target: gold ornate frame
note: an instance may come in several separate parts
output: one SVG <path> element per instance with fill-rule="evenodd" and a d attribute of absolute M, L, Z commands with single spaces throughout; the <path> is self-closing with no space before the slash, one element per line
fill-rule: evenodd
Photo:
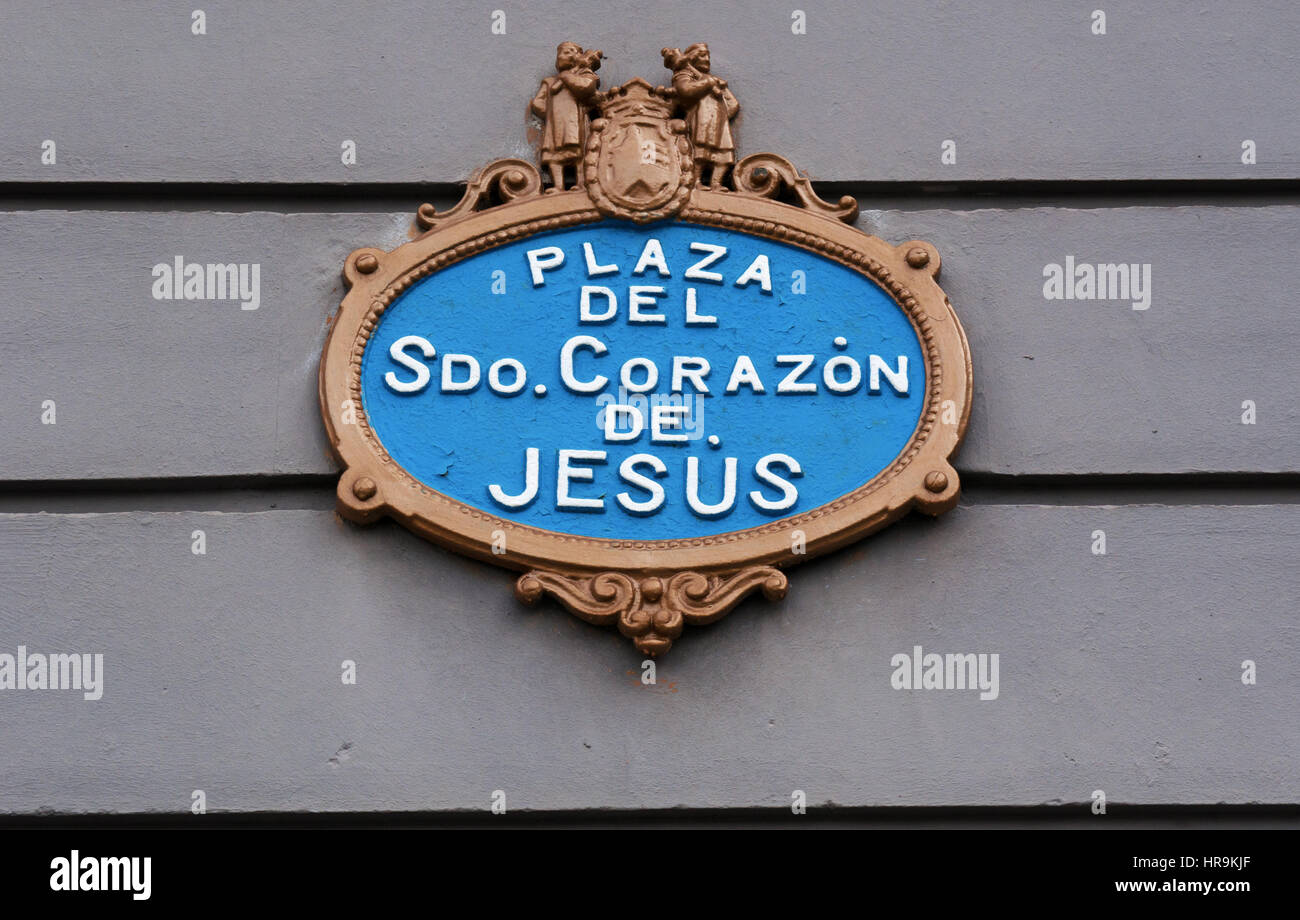
<path fill-rule="evenodd" d="M 750 529 L 688 539 L 641 541 L 592 538 L 529 527 L 455 500 L 414 479 L 390 457 L 369 426 L 361 399 L 360 368 L 366 343 L 386 308 L 414 282 L 462 259 L 544 231 L 609 219 L 583 188 L 545 191 L 538 169 L 523 159 L 500 160 L 479 171 L 458 206 L 443 214 L 424 204 L 416 216 L 425 233 L 391 251 L 363 247 L 349 254 L 343 272 L 349 290 L 331 326 L 320 364 L 319 398 L 330 442 L 343 468 L 338 487 L 338 512 L 361 524 L 388 515 L 416 533 L 453 550 L 526 573 L 516 581 L 516 596 L 529 604 L 550 593 L 577 615 L 593 623 L 615 623 L 646 655 L 665 652 L 687 623 L 705 623 L 720 618 L 747 594 L 759 588 L 772 600 L 783 596 L 788 585 L 783 569 L 861 538 L 893 522 L 913 508 L 935 515 L 955 506 L 961 486 L 950 461 L 965 435 L 973 390 L 970 353 L 962 327 L 937 281 L 941 258 L 931 243 L 915 240 L 895 246 L 846 225 L 857 217 L 857 203 L 846 197 L 835 206 L 822 201 L 788 161 L 773 154 L 757 154 L 736 164 L 733 190 L 693 188 L 677 216 L 681 221 L 739 231 L 804 248 L 846 266 L 877 283 L 908 315 L 923 346 L 927 389 L 921 419 L 906 447 L 888 468 L 864 485 L 830 503 Z M 503 534 L 508 552 L 498 550 Z"/>

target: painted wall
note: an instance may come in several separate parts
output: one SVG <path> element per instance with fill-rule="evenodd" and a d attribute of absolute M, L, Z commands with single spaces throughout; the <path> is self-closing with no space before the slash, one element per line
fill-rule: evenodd
<path fill-rule="evenodd" d="M 192 8 L 159 3 L 90 11 L 78 3 L 13 3 L 0 8 L 0 320 L 0 652 L 103 654 L 98 700 L 77 691 L 0 690 L 0 814 L 188 812 L 199 789 L 209 811 L 486 811 L 500 789 L 512 810 L 788 807 L 796 788 L 817 806 L 1051 806 L 1086 812 L 1101 789 L 1110 805 L 1282 804 L 1300 802 L 1300 566 L 1297 254 L 1300 175 L 1300 9 L 1293 4 L 1104 3 L 1104 35 L 1090 9 L 1063 4 L 807 3 L 804 35 L 789 5 L 757 3 L 743 13 L 696 3 L 396 4 L 382 12 L 347 3 L 253 5 L 199 1 L 207 32 L 193 34 Z M 406 240 L 419 203 L 453 204 L 469 172 L 495 157 L 530 155 L 525 107 L 563 38 L 606 50 L 605 87 L 639 75 L 663 83 L 658 49 L 704 39 L 741 102 L 740 153 L 774 150 L 863 205 L 858 226 L 893 243 L 924 237 L 943 253 L 943 283 L 969 334 L 977 380 L 960 508 L 938 520 L 912 518 L 852 548 L 792 570 L 790 597 L 776 606 L 753 598 L 717 626 L 687 630 L 647 686 L 631 643 L 548 605 L 530 611 L 512 598 L 513 574 L 449 554 L 388 523 L 360 529 L 333 514 L 334 472 L 316 406 L 315 369 L 348 251 Z M 151 266 L 176 259 L 260 265 L 257 303 L 155 299 Z M 894 658 L 926 652 L 998 654 L 998 692 L 893 689 Z M 1067 262 L 1149 265 L 1150 286 L 1124 300 L 1047 299 L 1044 273 Z"/>

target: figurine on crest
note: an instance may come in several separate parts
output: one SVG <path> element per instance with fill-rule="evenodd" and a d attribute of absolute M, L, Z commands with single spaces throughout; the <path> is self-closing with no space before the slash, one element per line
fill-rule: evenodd
<path fill-rule="evenodd" d="M 586 51 L 576 43 L 567 41 L 558 46 L 556 54 L 556 75 L 544 79 L 530 105 L 530 111 L 544 122 L 541 144 L 541 163 L 549 172 L 552 182 L 551 193 L 566 189 L 566 169 L 573 168 L 575 189 L 584 185 L 581 165 L 588 133 L 589 109 L 597 96 L 600 81 L 594 72 L 599 69 L 603 55 L 599 50 Z"/>
<path fill-rule="evenodd" d="M 710 73 L 711 62 L 707 43 L 694 43 L 682 51 L 670 48 L 662 49 L 664 65 L 673 71 L 672 86 L 678 102 L 685 111 L 688 134 L 692 146 L 696 184 L 704 188 L 722 189 L 728 172 L 735 161 L 735 147 L 729 123 L 739 112 L 739 104 L 726 81 Z M 708 183 L 704 182 L 704 166 L 709 166 Z"/>

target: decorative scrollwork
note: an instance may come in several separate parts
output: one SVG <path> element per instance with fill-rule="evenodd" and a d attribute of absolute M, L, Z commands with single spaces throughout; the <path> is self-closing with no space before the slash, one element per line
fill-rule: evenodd
<path fill-rule="evenodd" d="M 598 625 L 615 623 L 643 654 L 654 656 L 667 652 L 686 624 L 700 625 L 716 621 L 731 611 L 744 597 L 760 587 L 767 600 L 779 600 L 785 596 L 789 582 L 783 572 L 770 566 L 750 566 L 724 574 L 708 574 L 692 571 L 676 572 L 665 579 L 652 575 L 639 581 L 622 572 L 605 572 L 592 576 L 571 576 L 540 570 L 530 571 L 518 579 L 514 593 L 524 604 L 535 605 L 545 593 L 553 596 L 579 618 Z"/>
<path fill-rule="evenodd" d="M 759 587 L 770 602 L 784 598 L 788 588 L 788 578 L 780 570 L 767 566 L 753 566 L 726 576 L 715 575 L 709 576 L 696 572 L 680 572 L 669 578 L 666 586 L 664 604 L 680 612 L 685 619 L 693 625 L 707 624 L 721 618 L 744 597 Z"/>
<path fill-rule="evenodd" d="M 460 201 L 451 209 L 439 213 L 430 203 L 421 204 L 417 211 L 417 223 L 426 232 L 439 224 L 462 217 L 490 206 L 542 194 L 542 178 L 536 166 L 525 159 L 509 158 L 494 161 L 478 170 L 470 180 Z"/>
<path fill-rule="evenodd" d="M 546 571 L 534 570 L 520 577 L 515 586 L 516 597 L 525 604 L 533 605 L 546 593 L 553 595 L 578 617 L 597 625 L 606 625 L 622 619 L 641 605 L 641 589 L 635 579 L 621 572 L 604 572 L 589 578 L 573 578 Z"/>
<path fill-rule="evenodd" d="M 842 196 L 837 206 L 825 201 L 816 194 L 808 177 L 801 175 L 790 161 L 776 154 L 761 153 L 747 156 L 738 163 L 734 171 L 735 190 L 741 194 L 777 200 L 784 194 L 791 194 L 801 206 L 815 212 L 850 223 L 855 221 L 859 212 L 857 200 L 849 195 Z"/>

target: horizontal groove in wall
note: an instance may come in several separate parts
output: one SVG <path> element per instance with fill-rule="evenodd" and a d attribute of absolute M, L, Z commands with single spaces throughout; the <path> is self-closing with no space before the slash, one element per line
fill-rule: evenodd
<path fill-rule="evenodd" d="M 162 211 L 387 212 L 407 210 L 427 201 L 443 205 L 458 200 L 465 186 L 451 183 L 99 182 L 0 182 L 0 210 L 133 210 Z M 1300 179 L 1134 180 L 1022 180 L 967 181 L 941 184 L 914 181 L 816 182 L 817 191 L 830 201 L 846 194 L 856 197 L 865 210 L 898 210 L 1054 207 L 1095 208 L 1205 205 L 1222 206 L 1260 206 L 1300 203 Z"/>
<path fill-rule="evenodd" d="M 157 512 L 247 512 L 281 510 L 332 510 L 335 505 L 336 475 L 173 478 L 150 480 L 95 480 L 23 482 L 0 482 L 0 513 L 108 513 L 134 511 Z"/>
<path fill-rule="evenodd" d="M 45 512 L 59 514 L 131 512 L 247 512 L 281 510 L 333 510 L 337 477 L 328 475 L 176 478 L 146 480 L 0 481 L 0 513 L 20 514 Z M 1300 503 L 1300 473 L 1244 473 L 1240 474 L 1181 474 L 1024 476 L 987 474 L 963 474 L 962 504 L 1094 506 L 1125 505 L 1271 505 Z"/>
<path fill-rule="evenodd" d="M 1300 829 L 1300 805 L 1219 805 L 1141 806 L 1109 804 L 1104 818 L 1092 814 L 1088 803 L 1026 807 L 959 807 L 813 808 L 803 815 L 792 815 L 788 809 L 676 809 L 653 811 L 590 810 L 559 812 L 510 811 L 507 815 L 493 815 L 487 811 L 426 813 L 208 813 L 201 821 L 207 827 L 334 828 L 338 827 L 465 828 L 541 827 L 552 828 L 650 827 L 686 826 L 704 828 L 800 828 L 827 826 L 851 828 L 930 829 L 1028 829 L 1069 828 L 1082 830 L 1232 828 Z M 133 814 L 0 816 L 0 828 L 117 829 L 195 827 L 195 819 L 187 812 L 180 814 Z"/>
<path fill-rule="evenodd" d="M 963 502 L 969 504 L 1122 505 L 1150 504 L 1173 505 L 1220 505 L 1288 504 L 1300 502 L 1300 473 L 1256 473 L 1201 473 L 1063 475 L 1006 475 L 983 473 L 962 475 Z"/>

